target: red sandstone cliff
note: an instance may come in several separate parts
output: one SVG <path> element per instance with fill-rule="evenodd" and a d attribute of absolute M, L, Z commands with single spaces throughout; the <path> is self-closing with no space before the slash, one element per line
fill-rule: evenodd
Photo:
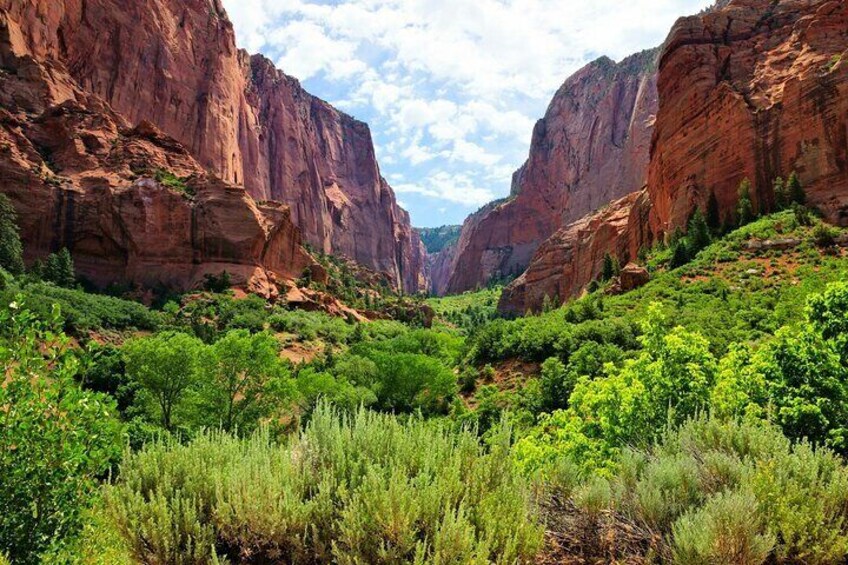
<path fill-rule="evenodd" d="M 230 273 L 234 284 L 268 295 L 276 293 L 278 284 L 298 277 L 313 260 L 301 247 L 301 237 L 286 206 L 258 206 L 242 187 L 235 186 L 209 175 L 182 145 L 146 121 L 133 128 L 100 97 L 83 90 L 60 63 L 36 57 L 23 43 L 20 29 L 0 11 L 0 191 L 10 197 L 18 212 L 27 260 L 32 261 L 65 246 L 72 251 L 78 273 L 97 285 L 138 284 L 147 287 L 194 288 L 209 274 Z M 154 179 L 165 170 L 171 175 L 171 188 Z"/>
<path fill-rule="evenodd" d="M 646 176 L 652 127 L 656 106 L 655 62 L 657 51 L 651 50 L 633 56 L 617 64 L 607 58 L 602 58 L 588 65 L 567 80 L 554 97 L 544 118 L 535 125 L 528 161 L 513 177 L 513 195 L 509 200 L 491 205 L 468 218 L 464 224 L 447 286 L 448 292 L 460 292 L 485 284 L 494 276 L 504 277 L 519 274 L 526 268 L 538 246 L 560 228 L 644 185 Z"/>
<path fill-rule="evenodd" d="M 715 195 L 724 219 L 733 216 L 739 183 L 746 177 L 752 181 L 754 203 L 767 212 L 773 202 L 772 180 L 798 171 L 811 204 L 821 209 L 832 222 L 848 224 L 848 31 L 848 3 L 835 0 L 728 0 L 702 15 L 680 19 L 672 30 L 661 55 L 658 80 L 659 107 L 652 141 L 647 193 L 631 196 L 602 211 L 566 227 L 539 248 L 525 274 L 504 291 L 499 307 L 502 311 L 517 313 L 540 308 L 546 294 L 560 302 L 579 293 L 600 271 L 599 259 L 609 251 L 623 260 L 633 257 L 639 247 L 685 224 L 696 207 L 706 208 L 711 193 Z"/>
<path fill-rule="evenodd" d="M 424 260 L 405 213 L 397 204 L 392 190 L 380 175 L 368 127 L 305 92 L 296 80 L 283 74 L 262 56 L 250 56 L 236 47 L 233 29 L 218 0 L 0 0 L 0 17 L 13 52 L 41 61 L 45 69 L 55 69 L 68 76 L 50 87 L 57 101 L 67 98 L 69 83 L 101 98 L 131 125 L 147 120 L 184 145 L 204 168 L 232 184 L 243 185 L 257 201 L 274 200 L 290 206 L 292 218 L 308 242 L 324 251 L 347 256 L 371 268 L 389 273 L 395 283 L 410 291 L 420 288 Z"/>
<path fill-rule="evenodd" d="M 840 0 L 734 0 L 715 12 L 679 20 L 672 30 L 662 54 L 658 87 L 660 100 L 648 182 L 652 205 L 651 227 L 658 235 L 683 225 L 695 207 L 704 207 L 713 192 L 725 217 L 734 210 L 739 182 L 746 177 L 752 181 L 755 204 L 768 211 L 773 197 L 771 188 L 774 178 L 798 171 L 811 203 L 822 209 L 833 222 L 848 223 L 848 59 L 848 11 L 848 4 Z"/>

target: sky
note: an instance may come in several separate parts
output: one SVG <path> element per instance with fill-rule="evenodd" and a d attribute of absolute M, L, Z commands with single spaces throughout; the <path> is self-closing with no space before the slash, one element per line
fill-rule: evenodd
<path fill-rule="evenodd" d="M 713 0 L 430 0 L 222 0 L 235 27 L 239 46 L 272 59 L 282 71 L 299 79 L 308 91 L 370 125 L 381 169 L 417 228 L 459 223 L 485 203 L 509 195 L 512 173 L 527 159 L 533 124 L 543 116 L 552 96 L 569 75 L 603 54 L 617 61 L 633 53 L 661 44 L 677 17 L 695 13 L 712 4 Z"/>

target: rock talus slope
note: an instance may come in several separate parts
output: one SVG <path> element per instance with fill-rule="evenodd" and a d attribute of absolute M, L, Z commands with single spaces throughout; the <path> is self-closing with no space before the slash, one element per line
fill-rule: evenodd
<path fill-rule="evenodd" d="M 347 256 L 368 267 L 389 273 L 396 285 L 412 292 L 425 282 L 422 270 L 425 260 L 406 213 L 398 206 L 393 191 L 380 175 L 368 127 L 303 90 L 297 80 L 278 71 L 265 57 L 249 55 L 236 47 L 233 28 L 218 0 L 50 0 L 0 0 L 0 12 L 12 50 L 43 63 L 45 68 L 66 70 L 67 81 L 105 101 L 132 126 L 146 120 L 183 145 L 202 167 L 230 184 L 243 185 L 256 201 L 274 200 L 290 206 L 293 223 L 301 228 L 305 240 L 322 251 Z M 49 86 L 58 101 L 68 96 L 66 83 Z"/>
<path fill-rule="evenodd" d="M 535 126 L 528 160 L 514 175 L 512 196 L 506 201 L 489 205 L 466 220 L 457 248 L 447 287 L 448 292 L 459 292 L 486 284 L 493 277 L 508 277 L 518 275 L 526 268 L 538 246 L 559 229 L 608 203 L 642 187 L 646 177 L 653 120 L 657 105 L 655 63 L 657 50 L 649 50 L 630 57 L 617 64 L 607 58 L 598 59 L 569 78 L 554 96 L 545 116 Z"/>

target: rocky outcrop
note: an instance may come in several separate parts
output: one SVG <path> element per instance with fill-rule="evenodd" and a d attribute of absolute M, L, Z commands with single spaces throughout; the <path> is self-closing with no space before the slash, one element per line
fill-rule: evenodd
<path fill-rule="evenodd" d="M 397 204 L 393 191 L 380 175 L 368 127 L 304 91 L 296 80 L 283 74 L 262 56 L 250 56 L 236 47 L 233 29 L 218 0 L 50 0 L 0 0 L 0 18 L 8 52 L 43 63 L 52 97 L 60 102 L 70 97 L 74 86 L 101 98 L 131 125 L 147 120 L 181 143 L 207 171 L 234 185 L 243 185 L 256 201 L 278 201 L 290 207 L 293 221 L 300 227 L 307 242 L 325 252 L 348 256 L 368 267 L 389 273 L 394 283 L 412 292 L 421 285 L 424 259 L 412 233 L 407 215 Z"/>
<path fill-rule="evenodd" d="M 538 248 L 529 268 L 503 291 L 498 307 L 501 312 L 516 315 L 539 311 L 547 298 L 555 304 L 560 304 L 570 297 L 576 296 L 592 281 L 598 278 L 602 270 L 604 256 L 609 253 L 622 258 L 635 258 L 647 235 L 640 227 L 646 227 L 649 204 L 646 191 L 632 193 L 610 204 L 599 211 L 584 217 L 558 231 Z"/>
<path fill-rule="evenodd" d="M 613 207 L 562 230 L 538 249 L 526 273 L 505 291 L 499 307 L 506 313 L 540 309 L 546 294 L 560 302 L 579 293 L 599 272 L 599 258 L 609 251 L 625 262 L 641 247 L 685 225 L 696 207 L 706 210 L 713 194 L 723 221 L 733 220 L 739 183 L 747 177 L 752 183 L 752 201 L 762 212 L 773 207 L 773 180 L 797 171 L 811 204 L 819 208 L 831 222 L 848 225 L 848 27 L 848 3 L 835 0 L 726 0 L 699 15 L 680 19 L 672 30 L 661 55 L 657 82 L 659 106 L 652 140 L 647 192 L 635 200 L 625 222 L 625 208 Z"/>
<path fill-rule="evenodd" d="M 486 284 L 492 277 L 507 278 L 519 274 L 526 268 L 538 246 L 559 229 L 612 201 L 642 187 L 646 178 L 653 121 L 656 108 L 655 62 L 657 51 L 651 50 L 633 56 L 617 64 L 605 57 L 590 64 L 568 79 L 554 97 L 545 116 L 535 125 L 528 162 L 514 174 L 512 196 L 505 201 L 493 204 L 466 219 L 458 245 L 447 288 L 448 292 L 459 292 Z"/>
<path fill-rule="evenodd" d="M 17 210 L 27 260 L 31 262 L 66 246 L 72 253 L 78 274 L 97 286 L 124 285 L 185 290 L 199 286 L 206 276 L 229 272 L 233 284 L 270 297 L 289 280 L 297 278 L 312 259 L 301 246 L 301 234 L 292 222 L 290 210 L 284 205 L 257 205 L 244 188 L 227 183 L 207 173 L 182 145 L 146 121 L 131 129 L 101 98 L 82 90 L 63 69 L 19 51 L 14 28 L 0 27 L 0 192 L 8 196 Z"/>
<path fill-rule="evenodd" d="M 809 201 L 836 223 L 848 224 L 848 50 L 848 4 L 839 0 L 735 0 L 712 12 L 679 20 L 671 32 L 661 58 L 658 86 L 660 105 L 655 130 L 648 184 L 653 208 L 650 227 L 659 235 L 684 225 L 696 206 L 705 209 L 712 193 L 725 220 L 732 217 L 739 184 L 745 178 L 751 179 L 754 204 L 766 212 L 773 204 L 772 180 L 796 170 L 807 190 Z"/>

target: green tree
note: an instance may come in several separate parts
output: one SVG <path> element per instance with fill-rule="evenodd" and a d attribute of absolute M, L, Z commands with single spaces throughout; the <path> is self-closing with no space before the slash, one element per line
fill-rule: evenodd
<path fill-rule="evenodd" d="M 577 380 L 576 375 L 567 371 L 566 367 L 557 357 L 551 357 L 544 362 L 541 367 L 540 385 L 541 399 L 541 410 L 545 412 L 551 412 L 555 410 L 567 408 L 569 399 Z"/>
<path fill-rule="evenodd" d="M 747 224 L 754 220 L 756 216 L 751 198 L 751 183 L 746 177 L 740 184 L 738 191 L 738 198 L 736 210 L 736 216 L 739 227 Z"/>
<path fill-rule="evenodd" d="M 774 181 L 773 185 L 774 201 L 776 210 L 782 210 L 788 207 L 790 203 L 790 197 L 787 184 L 782 177 L 777 177 Z"/>
<path fill-rule="evenodd" d="M 603 259 L 603 263 L 601 277 L 602 281 L 607 281 L 618 275 L 620 271 L 620 264 L 618 258 L 606 252 Z"/>
<path fill-rule="evenodd" d="M 8 197 L 4 194 L 0 194 L 0 267 L 13 274 L 20 274 L 24 271 L 23 252 L 23 248 L 17 223 L 17 214 Z"/>
<path fill-rule="evenodd" d="M 68 288 L 72 288 L 76 282 L 75 267 L 70 253 L 67 248 L 62 248 L 58 253 L 50 254 L 47 259 L 43 268 L 43 278 L 47 281 L 52 282 L 58 286 Z"/>
<path fill-rule="evenodd" d="M 793 171 L 790 176 L 787 182 L 787 189 L 791 202 L 797 204 L 802 205 L 806 205 L 806 194 L 799 177 L 796 172 Z"/>
<path fill-rule="evenodd" d="M 184 333 L 172 332 L 165 332 L 149 337 L 138 338 L 127 343 L 123 350 L 127 374 L 140 385 L 142 392 L 147 393 L 158 409 L 162 426 L 169 431 L 174 430 L 174 417 L 189 392 L 196 387 L 199 379 L 200 365 L 200 358 L 205 348 L 201 341 Z"/>
<path fill-rule="evenodd" d="M 711 241 L 711 237 L 710 230 L 705 217 L 701 210 L 697 209 L 693 215 L 689 222 L 687 237 L 689 243 L 691 255 L 695 254 L 709 245 Z"/>
<path fill-rule="evenodd" d="M 243 431 L 253 428 L 278 400 L 279 379 L 288 376 L 278 356 L 279 344 L 273 336 L 265 332 L 253 334 L 246 330 L 236 330 L 228 333 L 208 348 L 208 353 L 202 365 L 206 376 L 203 385 L 203 400 L 209 415 L 207 419 L 211 424 L 220 424 L 226 432 L 236 429 Z"/>
<path fill-rule="evenodd" d="M 707 206 L 707 211 L 706 220 L 708 225 L 713 232 L 718 232 L 721 228 L 721 216 L 718 201 L 715 192 L 711 192 L 710 195 Z"/>
<path fill-rule="evenodd" d="M 71 348 L 69 340 L 59 331 L 62 319 L 57 307 L 46 322 L 40 321 L 19 302 L 0 308 L 0 374 L 5 375 L 0 391 L 0 536 L 0 554 L 6 553 L 14 558 L 14 562 L 27 565 L 43 562 L 39 555 L 46 551 L 59 549 L 79 532 L 82 526 L 81 515 L 97 485 L 96 480 L 118 461 L 123 450 L 122 428 L 115 415 L 114 402 L 106 395 L 84 391 L 74 381 L 81 364 L 78 351 Z"/>
<path fill-rule="evenodd" d="M 688 263 L 691 258 L 687 242 L 684 238 L 673 243 L 672 254 L 670 261 L 670 267 L 673 269 L 680 267 Z"/>

